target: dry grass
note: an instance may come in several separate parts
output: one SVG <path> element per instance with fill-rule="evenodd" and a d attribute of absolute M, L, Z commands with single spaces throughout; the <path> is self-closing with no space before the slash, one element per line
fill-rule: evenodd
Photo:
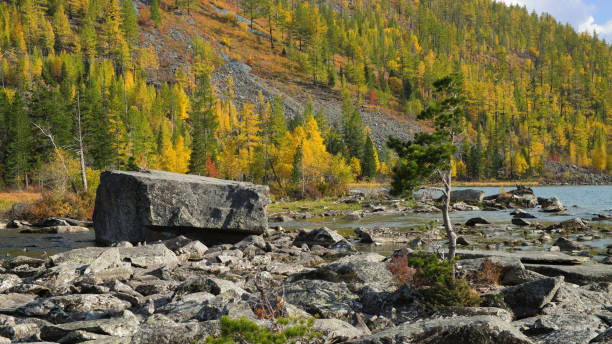
<path fill-rule="evenodd" d="M 10 210 L 13 204 L 26 202 L 27 203 L 32 203 L 38 201 L 42 199 L 42 194 L 38 192 L 15 191 L 13 192 L 0 192 L 0 212 L 6 212 Z"/>

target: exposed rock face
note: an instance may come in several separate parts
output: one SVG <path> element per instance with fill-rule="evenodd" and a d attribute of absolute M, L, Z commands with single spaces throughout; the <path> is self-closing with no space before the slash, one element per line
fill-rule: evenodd
<path fill-rule="evenodd" d="M 214 236 L 215 232 L 221 231 L 229 234 L 259 234 L 264 232 L 268 225 L 265 209 L 270 201 L 268 187 L 204 177 L 157 171 L 129 172 L 116 171 L 107 171 L 102 174 L 93 216 L 97 243 L 110 244 L 122 241 L 135 243 L 160 238 L 160 232 L 171 232 L 175 234 L 191 233 Z"/>

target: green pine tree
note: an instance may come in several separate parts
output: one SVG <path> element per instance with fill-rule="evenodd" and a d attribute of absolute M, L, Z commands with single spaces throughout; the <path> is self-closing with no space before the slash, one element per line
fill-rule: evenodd
<path fill-rule="evenodd" d="M 203 71 L 197 78 L 197 85 L 193 95 L 191 119 L 193 124 L 192 143 L 192 147 L 189 166 L 189 171 L 194 174 L 207 175 L 206 166 L 209 159 L 215 162 L 218 149 L 215 137 L 215 131 L 219 124 L 218 119 L 213 109 L 215 102 L 215 98 L 214 91 L 211 85 L 208 71 Z"/>
<path fill-rule="evenodd" d="M 368 178 L 372 178 L 376 176 L 377 169 L 376 156 L 377 156 L 376 149 L 370 136 L 371 135 L 367 135 L 365 143 L 363 158 L 361 160 L 362 176 Z"/>
<path fill-rule="evenodd" d="M 138 34 L 138 24 L 136 11 L 133 4 L 132 0 L 122 0 L 121 16 L 122 16 L 121 28 L 124 34 L 126 40 L 131 47 L 136 41 Z"/>
<path fill-rule="evenodd" d="M 8 135 L 6 157 L 5 161 L 7 170 L 6 179 L 10 182 L 20 186 L 25 182 L 25 174 L 29 171 L 31 155 L 32 136 L 28 116 L 25 109 L 25 105 L 21 95 L 17 93 L 10 107 L 9 117 L 7 119 L 8 129 L 7 131 Z"/>
<path fill-rule="evenodd" d="M 397 165 L 393 167 L 392 193 L 397 195 L 405 193 L 411 193 L 425 181 L 433 177 L 438 178 L 444 187 L 440 188 L 431 188 L 442 192 L 444 197 L 443 219 L 449 244 L 449 259 L 454 258 L 456 247 L 456 235 L 452 227 L 449 214 L 450 208 L 451 182 L 451 160 L 457 149 L 456 144 L 457 137 L 462 132 L 464 115 L 463 107 L 464 101 L 462 78 L 455 74 L 438 80 L 433 84 L 435 92 L 436 101 L 432 102 L 417 118 L 421 120 L 427 120 L 432 121 L 435 131 L 431 133 L 425 132 L 417 134 L 414 139 L 406 142 L 391 137 L 388 144 L 398 154 L 399 158 Z"/>
<path fill-rule="evenodd" d="M 154 23 L 156 28 L 160 27 L 162 23 L 162 18 L 159 6 L 159 0 L 152 0 L 150 12 L 151 14 L 151 19 L 152 19 Z"/>

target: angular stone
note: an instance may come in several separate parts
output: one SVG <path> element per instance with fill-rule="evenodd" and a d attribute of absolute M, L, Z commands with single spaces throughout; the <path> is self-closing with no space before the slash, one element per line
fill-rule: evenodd
<path fill-rule="evenodd" d="M 525 268 L 547 276 L 564 276 L 567 282 L 583 285 L 595 282 L 612 282 L 612 265 L 600 264 L 588 264 L 568 266 L 566 265 L 547 265 L 525 264 Z"/>
<path fill-rule="evenodd" d="M 8 294 L 0 294 L 0 313 L 6 312 L 7 313 L 13 313 L 17 309 L 30 303 L 34 301 L 37 295 L 29 294 L 22 294 L 10 293 Z"/>
<path fill-rule="evenodd" d="M 318 314 L 322 317 L 327 318 L 333 318 L 346 319 L 353 311 L 358 311 L 361 307 L 358 302 L 358 296 L 350 291 L 347 287 L 345 283 L 335 283 L 319 280 L 302 280 L 288 284 L 279 290 L 279 294 L 285 293 L 285 297 L 288 302 L 301 308 L 312 315 Z"/>
<path fill-rule="evenodd" d="M 21 279 L 16 275 L 12 274 L 0 274 L 0 293 L 2 293 L 16 285 L 20 283 Z"/>
<path fill-rule="evenodd" d="M 106 313 L 110 311 L 122 311 L 132 306 L 129 302 L 121 300 L 115 296 L 103 294 L 77 294 L 73 295 L 58 296 L 32 302 L 17 309 L 17 313 L 29 317 L 41 317 L 54 322 L 62 322 L 80 320 L 84 320 L 92 312 Z"/>
<path fill-rule="evenodd" d="M 499 257 L 518 258 L 523 264 L 549 264 L 572 265 L 581 264 L 589 261 L 589 257 L 581 257 L 571 256 L 563 253 L 557 252 L 531 251 L 524 251 L 510 252 L 491 250 L 457 250 L 456 253 L 461 259 L 467 259 L 493 257 Z"/>
<path fill-rule="evenodd" d="M 560 229 L 563 230 L 580 230 L 589 229 L 590 227 L 585 221 L 580 218 L 575 218 L 573 219 L 567 220 L 557 224 L 546 227 L 544 230 L 548 231 Z"/>
<path fill-rule="evenodd" d="M 530 226 L 531 224 L 530 222 L 521 218 L 513 218 L 511 221 L 512 224 L 519 226 Z"/>
<path fill-rule="evenodd" d="M 599 333 L 605 331 L 607 327 L 597 316 L 588 314 L 558 313 L 523 319 L 515 323 L 519 327 L 522 332 L 535 340 L 539 343 L 589 343 L 591 339 L 597 337 Z"/>
<path fill-rule="evenodd" d="M 563 277 L 547 278 L 524 283 L 516 286 L 505 288 L 502 292 L 504 297 L 504 301 L 513 311 L 517 318 L 523 318 L 535 315 L 548 303 L 550 302 L 563 282 Z"/>
<path fill-rule="evenodd" d="M 127 337 L 132 335 L 138 329 L 139 323 L 135 316 L 128 311 L 126 311 L 123 317 L 117 318 L 92 320 L 71 322 L 70 323 L 49 325 L 41 327 L 41 338 L 50 341 L 57 341 L 71 332 L 80 330 L 97 334 L 121 337 Z"/>
<path fill-rule="evenodd" d="M 9 338 L 13 340 L 24 339 L 32 337 L 39 333 L 39 326 L 35 323 L 23 323 L 19 324 L 0 325 L 0 336 Z"/>
<path fill-rule="evenodd" d="M 564 205 L 563 204 L 559 199 L 558 197 L 554 196 L 550 198 L 542 198 L 538 197 L 538 204 L 543 208 L 555 207 L 557 208 L 564 209 Z"/>
<path fill-rule="evenodd" d="M 59 226 L 43 227 L 39 227 L 27 228 L 20 231 L 20 233 L 29 234 L 56 234 L 77 233 L 81 233 L 88 232 L 90 228 L 77 226 L 72 226 L 66 225 L 68 226 Z"/>
<path fill-rule="evenodd" d="M 478 206 L 470 205 L 464 202 L 457 202 L 452 205 L 452 207 L 454 210 L 463 211 L 479 211 L 480 209 Z"/>
<path fill-rule="evenodd" d="M 524 210 L 520 209 L 516 209 L 510 213 L 515 218 L 519 218 L 523 219 L 528 218 L 534 219 L 532 218 L 537 218 L 536 216 L 526 212 Z"/>
<path fill-rule="evenodd" d="M 172 344 L 193 343 L 198 342 L 198 339 L 205 338 L 208 333 L 202 333 L 202 329 L 200 325 L 197 321 L 192 321 L 184 323 L 177 323 L 165 316 L 160 314 L 155 314 L 149 318 L 140 326 L 138 330 L 133 336 L 131 342 L 133 344 L 154 344 L 161 343 Z"/>
<path fill-rule="evenodd" d="M 350 341 L 355 344 L 392 344 L 415 343 L 455 343 L 488 344 L 494 343 L 505 344 L 529 344 L 533 342 L 509 323 L 497 317 L 480 315 L 471 317 L 461 316 L 450 318 L 424 320 L 411 323 L 408 322 L 398 326 L 389 328 L 373 335 Z"/>
<path fill-rule="evenodd" d="M 468 226 L 472 227 L 477 225 L 480 224 L 491 224 L 491 222 L 481 217 L 474 217 L 476 218 L 472 218 L 467 221 L 466 221 L 465 225 Z"/>
<path fill-rule="evenodd" d="M 107 171 L 102 174 L 93 216 L 97 243 L 110 244 L 121 241 L 139 242 L 152 239 L 161 231 L 169 231 L 178 234 L 188 230 L 210 236 L 221 231 L 227 232 L 227 237 L 233 234 L 261 234 L 269 227 L 265 210 L 270 201 L 268 187 L 251 184 L 190 175 L 184 175 L 159 171 L 126 172 L 120 171 Z"/>
<path fill-rule="evenodd" d="M 302 229 L 294 241 L 292 245 L 299 247 L 303 245 L 301 244 L 306 244 L 310 246 L 319 245 L 329 248 L 338 242 L 344 239 L 344 237 L 336 232 L 325 227 L 320 228 L 312 230 L 306 230 Z"/>
<path fill-rule="evenodd" d="M 559 237 L 553 244 L 553 246 L 558 246 L 561 250 L 568 251 L 581 250 L 586 248 L 586 246 L 572 241 L 562 237 Z"/>
<path fill-rule="evenodd" d="M 466 189 L 462 190 L 451 190 L 451 202 L 460 202 L 475 203 L 479 203 L 483 201 L 484 197 L 484 191 L 480 190 L 470 189 Z"/>
<path fill-rule="evenodd" d="M 328 343 L 334 343 L 346 341 L 359 337 L 370 334 L 369 330 L 358 328 L 344 321 L 337 319 L 316 319 L 313 324 L 312 329 L 321 333 Z"/>

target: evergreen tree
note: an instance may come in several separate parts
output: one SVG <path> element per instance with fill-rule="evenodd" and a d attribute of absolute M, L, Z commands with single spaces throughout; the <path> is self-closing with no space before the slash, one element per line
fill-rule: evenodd
<path fill-rule="evenodd" d="M 162 23 L 162 19 L 160 10 L 159 5 L 159 0 L 152 0 L 150 11 L 151 15 L 151 19 L 152 19 L 154 23 L 156 28 L 160 28 Z"/>
<path fill-rule="evenodd" d="M 29 121 L 21 95 L 17 93 L 10 107 L 9 117 L 7 119 L 8 131 L 8 135 L 6 157 L 6 179 L 11 182 L 19 186 L 26 182 L 26 175 L 29 171 L 31 155 L 32 133 L 30 127 Z"/>
<path fill-rule="evenodd" d="M 210 83 L 209 73 L 205 70 L 197 77 L 196 88 L 193 95 L 192 110 L 190 116 L 193 126 L 191 153 L 189 165 L 189 172 L 195 174 L 206 175 L 208 171 L 206 170 L 208 161 L 215 161 L 218 149 L 215 137 L 215 132 L 219 125 L 218 119 L 212 108 L 216 103 L 213 89 Z"/>
<path fill-rule="evenodd" d="M 434 133 L 418 133 L 413 140 L 404 142 L 391 137 L 389 143 L 390 148 L 394 149 L 400 158 L 397 164 L 393 169 L 392 194 L 410 193 L 424 181 L 434 177 L 439 179 L 445 187 L 433 189 L 443 192 L 444 204 L 442 208 L 443 218 L 449 245 L 449 259 L 454 258 L 455 254 L 457 237 L 453 229 L 449 214 L 450 209 L 452 169 L 451 160 L 457 148 L 456 144 L 457 136 L 461 133 L 464 115 L 463 105 L 465 101 L 461 76 L 455 74 L 438 80 L 434 84 L 435 91 L 437 100 L 431 103 L 417 118 L 423 120 L 431 120 L 435 129 Z"/>
<path fill-rule="evenodd" d="M 124 34 L 125 39 L 131 47 L 135 43 L 138 35 L 138 27 L 137 16 L 132 0 L 122 0 L 121 17 L 122 17 L 121 28 Z"/>
<path fill-rule="evenodd" d="M 365 143 L 363 158 L 361 161 L 362 176 L 368 178 L 372 178 L 376 176 L 377 170 L 378 161 L 376 149 L 370 136 L 371 135 L 367 135 Z"/>
<path fill-rule="evenodd" d="M 347 150 L 350 158 L 354 158 L 361 159 L 363 152 L 363 148 L 365 143 L 364 132 L 364 128 L 360 112 L 353 106 L 350 94 L 346 91 L 344 91 L 344 97 L 342 109 L 343 122 L 342 129 L 344 143 L 346 144 Z"/>

